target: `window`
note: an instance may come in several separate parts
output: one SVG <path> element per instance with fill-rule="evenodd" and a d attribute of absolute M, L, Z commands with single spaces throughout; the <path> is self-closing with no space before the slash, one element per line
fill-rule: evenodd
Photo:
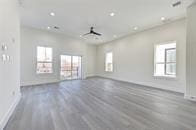
<path fill-rule="evenodd" d="M 39 47 L 38 45 L 37 50 L 37 73 L 39 74 L 52 73 L 52 48 L 46 47 Z"/>
<path fill-rule="evenodd" d="M 112 52 L 108 52 L 107 54 L 106 52 L 105 63 L 105 71 L 108 72 L 113 72 L 113 53 Z"/>
<path fill-rule="evenodd" d="M 155 56 L 155 70 L 154 75 L 157 76 L 175 77 L 176 77 L 176 43 L 174 42 L 172 43 L 156 45 Z"/>

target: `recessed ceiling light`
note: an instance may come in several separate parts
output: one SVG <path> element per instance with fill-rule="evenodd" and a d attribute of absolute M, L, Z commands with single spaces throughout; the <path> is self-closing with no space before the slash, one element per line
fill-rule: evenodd
<path fill-rule="evenodd" d="M 51 27 L 47 27 L 48 30 L 52 28 Z"/>
<path fill-rule="evenodd" d="M 138 30 L 138 27 L 134 27 L 134 30 Z"/>
<path fill-rule="evenodd" d="M 114 38 L 118 37 L 116 36 L 118 35 L 113 35 Z"/>
<path fill-rule="evenodd" d="M 111 12 L 113 13 L 110 13 L 111 18 L 112 17 L 115 16 L 115 13 Z"/>
<path fill-rule="evenodd" d="M 51 11 L 50 16 L 55 16 L 55 14 L 56 13 L 52 12 Z"/>
<path fill-rule="evenodd" d="M 165 17 L 161 17 L 161 21 L 164 21 L 166 18 Z"/>
<path fill-rule="evenodd" d="M 79 36 L 82 37 L 82 35 Z"/>

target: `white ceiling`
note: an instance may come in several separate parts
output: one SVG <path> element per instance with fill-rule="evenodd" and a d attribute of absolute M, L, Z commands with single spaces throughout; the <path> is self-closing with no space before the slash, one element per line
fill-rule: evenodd
<path fill-rule="evenodd" d="M 91 43 L 95 44 L 107 42 L 126 35 L 137 32 L 133 29 L 135 26 L 139 27 L 137 31 L 141 31 L 164 23 L 159 19 L 164 16 L 168 21 L 172 21 L 186 16 L 186 8 L 195 0 L 181 0 L 182 4 L 176 8 L 171 5 L 179 0 L 21 0 L 21 20 L 24 25 L 47 30 L 48 25 L 49 27 L 57 26 L 61 28 L 58 31 L 52 28 L 47 31 L 52 31 L 61 33 L 77 38 L 83 39 Z M 99 39 L 94 39 L 94 37 L 79 37 L 83 34 L 89 32 L 90 26 L 94 26 L 96 31 L 103 34 Z M 54 12 L 56 14 L 54 17 L 50 16 L 50 12 Z M 112 12 L 116 13 L 115 14 L 114 18 L 109 15 Z M 115 34 L 118 37 L 114 37 Z"/>

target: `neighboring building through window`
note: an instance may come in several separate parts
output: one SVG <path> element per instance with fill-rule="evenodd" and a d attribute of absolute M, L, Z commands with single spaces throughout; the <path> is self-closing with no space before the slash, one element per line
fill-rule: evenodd
<path fill-rule="evenodd" d="M 107 54 L 106 52 L 105 61 L 105 71 L 108 72 L 113 72 L 113 53 L 112 52 L 108 52 Z"/>
<path fill-rule="evenodd" d="M 37 72 L 36 70 L 37 74 L 39 74 L 52 73 L 52 48 L 48 47 L 42 47 L 38 46 L 37 49 Z"/>
<path fill-rule="evenodd" d="M 154 76 L 159 76 L 172 77 L 176 77 L 176 43 L 174 42 L 170 42 L 172 43 L 162 44 L 156 45 L 155 50 L 155 69 Z"/>

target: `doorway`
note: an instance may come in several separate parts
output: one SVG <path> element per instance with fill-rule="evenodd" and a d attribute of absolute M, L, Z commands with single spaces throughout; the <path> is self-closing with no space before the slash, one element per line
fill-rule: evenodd
<path fill-rule="evenodd" d="M 80 56 L 63 55 L 62 55 L 60 57 L 61 61 L 61 65 L 60 76 L 61 80 L 72 80 L 81 79 L 82 77 L 82 57 Z"/>

